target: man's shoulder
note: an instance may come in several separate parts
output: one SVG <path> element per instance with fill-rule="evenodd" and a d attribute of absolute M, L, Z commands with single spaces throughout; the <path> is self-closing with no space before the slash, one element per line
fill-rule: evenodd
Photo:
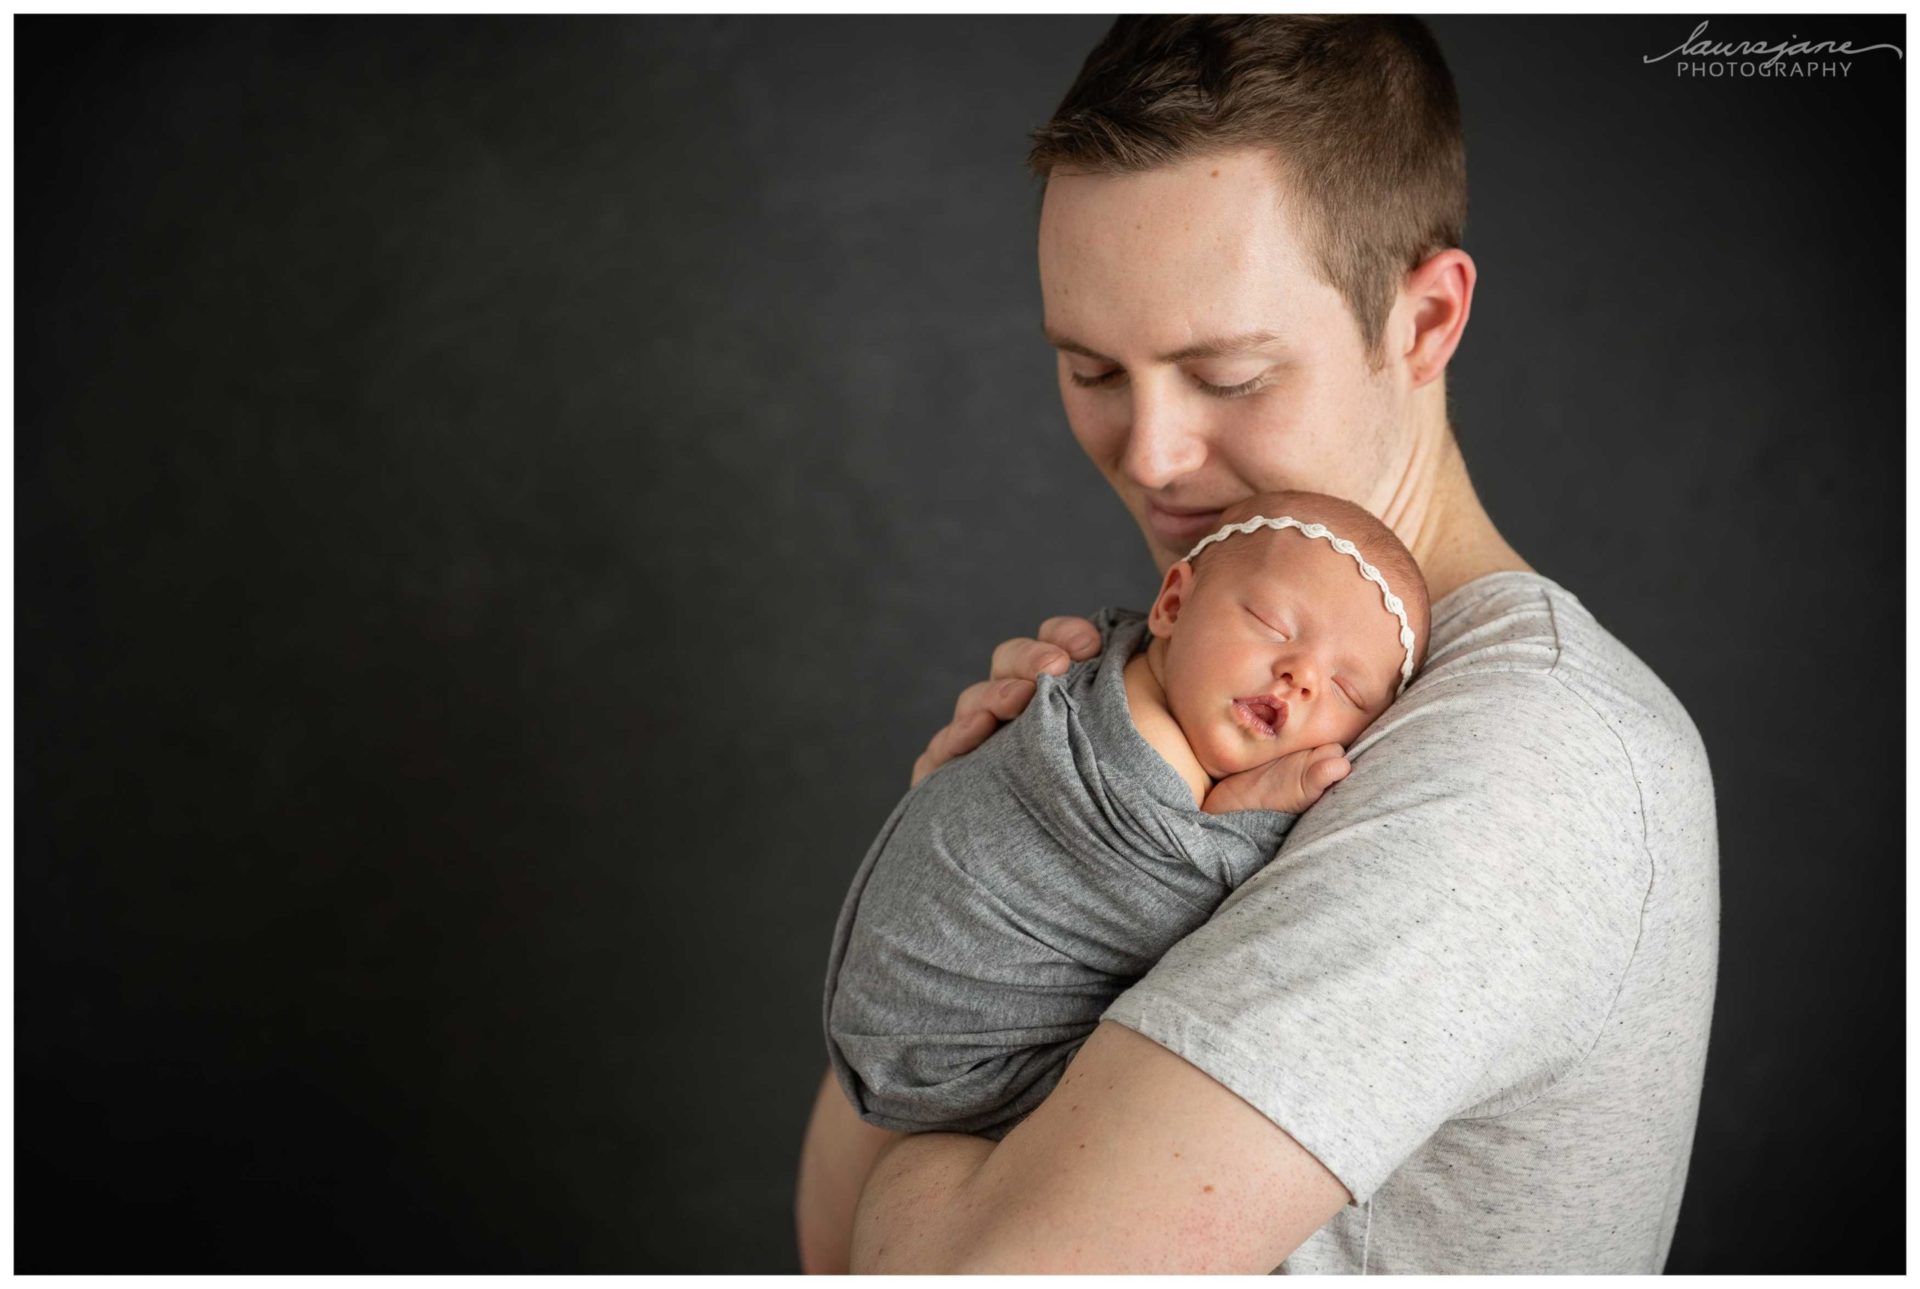
<path fill-rule="evenodd" d="M 1412 711 L 1429 705 L 1444 709 L 1451 721 L 1508 724 L 1522 717 L 1549 725 L 1559 738 L 1612 743 L 1637 769 L 1656 762 L 1671 769 L 1683 764 L 1705 776 L 1706 753 L 1699 733 L 1680 700 L 1644 660 L 1599 622 L 1575 594 L 1557 582 L 1533 572 L 1502 572 L 1469 582 L 1434 605 L 1431 652 L 1426 666 L 1401 700 Z M 1393 711 L 1368 734 L 1389 734 Z"/>
<path fill-rule="evenodd" d="M 1656 674 L 1562 587 L 1536 574 L 1501 573 L 1471 584 L 1436 604 L 1433 652 L 1419 679 L 1349 751 L 1355 771 L 1326 798 L 1348 797 L 1343 810 L 1353 818 L 1392 817 L 1413 810 L 1436 831 L 1422 851 L 1458 844 L 1480 856 L 1490 834 L 1513 840 L 1520 861 L 1531 864 L 1551 839 L 1583 865 L 1609 854 L 1622 893 L 1642 886 L 1647 867 L 1706 875 L 1717 864 L 1717 825 L 1710 767 L 1699 733 L 1678 700 Z M 1339 810 L 1316 822 L 1317 806 L 1307 821 L 1337 827 Z"/>

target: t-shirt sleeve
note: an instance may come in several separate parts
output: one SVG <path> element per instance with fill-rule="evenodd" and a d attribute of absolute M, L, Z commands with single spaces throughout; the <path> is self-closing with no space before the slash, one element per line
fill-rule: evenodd
<path fill-rule="evenodd" d="M 1598 1039 L 1634 951 L 1651 874 L 1634 771 L 1617 737 L 1584 699 L 1548 675 L 1504 672 L 1447 682 L 1389 715 L 1372 746 L 1355 749 L 1352 773 L 1302 816 L 1276 858 L 1230 896 L 1207 923 L 1181 941 L 1103 1013 L 1179 1054 L 1265 1114 L 1336 1175 L 1360 1203 L 1448 1119 L 1501 1113 L 1532 1100 L 1581 1060 Z"/>

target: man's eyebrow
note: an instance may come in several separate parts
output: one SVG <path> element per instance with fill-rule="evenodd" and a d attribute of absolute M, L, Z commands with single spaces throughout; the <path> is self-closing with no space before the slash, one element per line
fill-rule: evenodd
<path fill-rule="evenodd" d="M 1170 354 L 1162 355 L 1158 361 L 1176 363 L 1201 359 L 1235 355 L 1271 344 L 1280 337 L 1275 333 L 1262 330 L 1232 336 L 1208 339 Z"/>
<path fill-rule="evenodd" d="M 1258 330 L 1236 335 L 1208 339 L 1159 357 L 1158 362 L 1177 363 L 1232 355 L 1269 345 L 1281 338 L 1271 331 Z M 1056 349 L 1080 355 L 1102 362 L 1115 363 L 1114 359 L 1068 337 L 1043 328 L 1043 332 L 1049 344 Z"/>

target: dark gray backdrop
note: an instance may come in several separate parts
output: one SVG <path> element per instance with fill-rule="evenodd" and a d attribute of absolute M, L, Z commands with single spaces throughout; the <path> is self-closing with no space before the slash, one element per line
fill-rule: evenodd
<path fill-rule="evenodd" d="M 817 1009 L 827 936 L 847 879 L 927 740 L 998 642 L 1053 614 L 1148 600 L 1156 581 L 1139 536 L 1066 431 L 1040 326 L 1024 133 L 1049 115 L 1105 19 L 134 19 L 17 18 L 16 1227 L 20 1271 L 791 1271 L 790 1191 L 802 1125 L 824 1061 Z M 1477 301 L 1449 380 L 1469 467 L 1505 535 L 1651 663 L 1688 705 L 1712 754 L 1723 838 L 1723 957 L 1707 1087 L 1671 1271 L 1903 1269 L 1902 479 L 1903 63 L 1867 53 L 1844 79 L 1680 80 L 1658 63 L 1695 19 L 1438 19 L 1468 120 Z M 1904 41 L 1904 19 L 1719 17 L 1714 36 Z"/>

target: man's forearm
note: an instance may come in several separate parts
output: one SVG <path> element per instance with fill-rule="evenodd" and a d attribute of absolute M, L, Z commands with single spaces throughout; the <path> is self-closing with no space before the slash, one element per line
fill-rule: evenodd
<path fill-rule="evenodd" d="M 829 1070 L 819 1089 L 801 1153 L 795 1208 L 796 1230 L 801 1268 L 808 1274 L 845 1274 L 849 1269 L 849 1251 L 855 1211 L 862 1189 L 882 1150 L 902 1135 L 867 1124 L 857 1116 Z"/>
<path fill-rule="evenodd" d="M 854 1220 L 850 1265 L 854 1273 L 926 1274 L 959 1271 L 967 1251 L 967 1234 L 980 1216 L 980 1201 L 970 1193 L 969 1183 L 994 1150 L 994 1143 L 982 1138 L 944 1133 L 924 1133 L 910 1136 L 886 1148 L 878 1159 L 862 1193 Z"/>

